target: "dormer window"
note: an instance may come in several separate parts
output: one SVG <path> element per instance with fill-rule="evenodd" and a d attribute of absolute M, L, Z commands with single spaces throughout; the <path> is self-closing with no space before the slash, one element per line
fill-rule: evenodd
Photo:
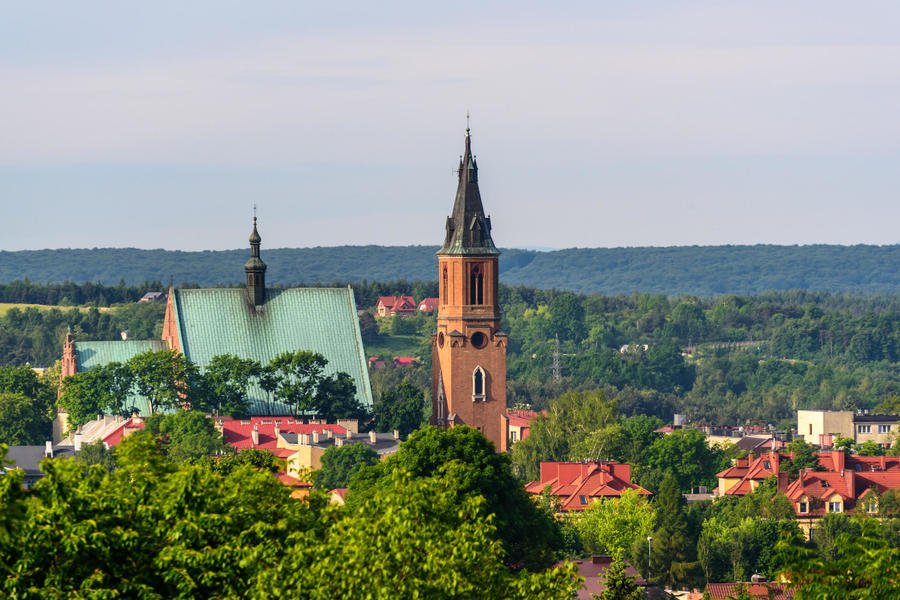
<path fill-rule="evenodd" d="M 838 513 L 842 512 L 843 505 L 841 501 L 833 501 L 828 503 L 828 512 L 833 513 Z"/>
<path fill-rule="evenodd" d="M 803 501 L 802 501 L 798 503 L 798 513 L 803 514 L 805 514 L 809 512 L 809 506 L 807 502 Z"/>
<path fill-rule="evenodd" d="M 876 514 L 878 511 L 878 500 L 875 496 L 871 496 L 867 498 L 865 504 L 867 514 Z"/>

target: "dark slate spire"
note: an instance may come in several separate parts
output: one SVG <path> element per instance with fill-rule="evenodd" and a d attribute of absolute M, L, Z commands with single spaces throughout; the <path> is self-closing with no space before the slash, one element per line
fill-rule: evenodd
<path fill-rule="evenodd" d="M 253 228 L 249 238 L 250 246 L 250 257 L 245 264 L 245 270 L 247 278 L 247 287 L 248 297 L 254 306 L 260 306 L 264 304 L 266 299 L 265 280 L 265 274 L 267 266 L 260 257 L 260 251 L 261 237 L 258 232 L 257 227 L 257 219 L 255 215 L 253 218 Z"/>
<path fill-rule="evenodd" d="M 492 240 L 490 218 L 485 216 L 478 185 L 478 169 L 476 160 L 471 150 L 471 134 L 467 126 L 465 138 L 465 153 L 460 160 L 458 174 L 458 187 L 452 214 L 447 220 L 445 242 L 437 254 L 454 255 L 495 255 L 500 254 Z"/>

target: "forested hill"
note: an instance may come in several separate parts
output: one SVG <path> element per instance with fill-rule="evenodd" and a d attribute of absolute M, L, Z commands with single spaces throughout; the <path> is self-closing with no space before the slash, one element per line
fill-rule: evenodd
<path fill-rule="evenodd" d="M 900 292 L 900 245 L 880 246 L 787 246 L 761 245 L 753 246 L 714 246 L 570 249 L 547 252 L 513 249 L 504 250 L 501 260 L 502 281 L 507 284 L 609 294 L 648 292 L 675 295 L 751 294 L 771 290 L 798 289 L 835 292 Z M 63 281 L 137 284 L 152 281 L 214 285 L 231 285 L 242 281 L 247 249 L 193 252 L 128 249 L 65 249 L 32 251 L 0 252 L 0 283 L 26 279 L 41 283 L 58 283 Z M 435 246 L 342 246 L 293 249 L 264 249 L 263 256 L 269 267 L 267 274 L 269 285 L 313 283 L 436 279 Z"/>

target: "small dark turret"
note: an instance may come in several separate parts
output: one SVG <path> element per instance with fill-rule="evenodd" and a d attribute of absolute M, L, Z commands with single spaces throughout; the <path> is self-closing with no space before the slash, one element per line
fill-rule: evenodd
<path fill-rule="evenodd" d="M 254 215 L 253 220 L 253 228 L 249 238 L 251 252 L 250 257 L 245 264 L 245 270 L 247 278 L 247 292 L 249 301 L 255 306 L 261 306 L 265 304 L 266 299 L 265 276 L 267 266 L 260 257 L 260 249 L 261 237 L 258 232 L 257 227 L 257 219 Z"/>
<path fill-rule="evenodd" d="M 467 126 L 465 138 L 465 153 L 460 160 L 458 174 L 458 187 L 452 214 L 447 220 L 445 240 L 442 248 L 438 251 L 438 255 L 500 255 L 492 240 L 490 218 L 485 216 L 478 184 L 478 169 L 476 160 L 471 150 L 471 134 Z"/>

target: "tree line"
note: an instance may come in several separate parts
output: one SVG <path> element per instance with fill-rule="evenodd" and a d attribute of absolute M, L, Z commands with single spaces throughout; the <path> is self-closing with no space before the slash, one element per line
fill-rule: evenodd
<path fill-rule="evenodd" d="M 867 245 L 846 246 L 826 245 L 794 246 L 757 245 L 737 246 L 602 248 L 579 248 L 542 252 L 519 249 L 504 249 L 499 262 L 504 282 L 532 287 L 555 288 L 585 293 L 626 294 L 637 292 L 678 295 L 754 294 L 772 290 L 798 289 L 839 292 L 894 293 L 900 290 L 900 275 L 892 266 L 900 262 L 900 245 L 877 246 Z M 203 287 L 240 284 L 245 277 L 241 267 L 247 255 L 247 249 L 193 252 L 106 248 L 0 252 L 0 282 L 12 282 L 26 272 L 34 282 L 88 281 L 114 286 L 120 279 L 132 287 L 150 281 L 195 282 Z M 346 282 L 407 280 L 430 281 L 436 277 L 435 246 L 342 246 L 292 249 L 264 249 L 270 283 L 283 285 L 318 284 L 337 280 Z"/>

